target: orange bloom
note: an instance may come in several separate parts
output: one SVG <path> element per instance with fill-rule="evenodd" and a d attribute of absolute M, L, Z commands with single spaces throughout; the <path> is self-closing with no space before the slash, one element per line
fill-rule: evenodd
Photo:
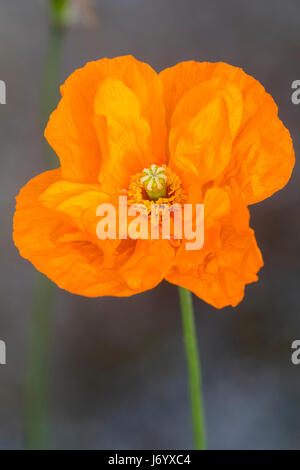
<path fill-rule="evenodd" d="M 72 74 L 61 88 L 62 99 L 51 116 L 44 135 L 60 159 L 60 167 L 35 177 L 19 193 L 14 221 L 14 241 L 21 255 L 63 289 L 84 296 L 128 296 L 153 288 L 163 279 L 186 288 L 217 308 L 238 304 L 243 298 L 245 285 L 257 280 L 257 273 L 263 264 L 253 231 L 249 226 L 248 205 L 261 201 L 286 185 L 294 166 L 294 151 L 289 133 L 278 117 L 276 104 L 261 84 L 238 68 L 222 63 L 183 62 L 158 74 L 148 65 L 128 56 L 91 62 Z M 205 203 L 205 241 L 202 250 L 188 252 L 180 241 L 165 240 L 99 240 L 96 235 L 96 208 L 103 202 L 116 202 L 121 190 L 126 190 L 131 200 L 142 196 L 137 175 L 153 164 L 165 165 L 175 188 L 172 194 L 180 202 Z M 168 202 L 169 193 L 164 196 Z"/>

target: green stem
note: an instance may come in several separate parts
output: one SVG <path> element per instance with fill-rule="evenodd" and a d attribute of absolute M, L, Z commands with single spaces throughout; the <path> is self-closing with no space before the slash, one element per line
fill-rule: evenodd
<path fill-rule="evenodd" d="M 68 18 L 68 16 L 69 0 L 49 0 L 50 17 L 52 21 L 52 25 L 57 29 L 61 28 L 64 29 L 67 24 Z"/>
<path fill-rule="evenodd" d="M 25 435 L 26 447 L 30 449 L 48 449 L 50 446 L 49 442 L 50 430 L 48 406 L 50 344 L 51 338 L 51 313 L 54 300 L 54 288 L 47 278 L 38 273 L 35 287 L 28 343 L 28 366 L 25 389 Z M 52 18 L 46 55 L 41 102 L 41 116 L 43 129 L 45 127 L 52 109 L 56 106 L 58 95 L 58 84 L 63 42 L 66 28 L 65 15 L 68 0 L 49 0 L 50 13 Z M 52 169 L 56 166 L 56 155 L 45 142 L 44 152 L 47 165 Z"/>
<path fill-rule="evenodd" d="M 53 24 L 50 30 L 44 68 L 42 89 L 41 104 L 41 117 L 43 130 L 45 128 L 52 110 L 54 109 L 57 103 L 58 95 L 58 90 L 60 67 L 62 56 L 63 46 L 65 35 L 65 28 L 56 26 Z M 47 165 L 53 168 L 57 161 L 57 157 L 55 153 L 45 141 L 44 151 Z"/>
<path fill-rule="evenodd" d="M 48 279 L 38 273 L 36 281 L 29 336 L 28 357 L 28 367 L 26 381 L 26 413 L 25 420 L 26 426 L 25 433 L 26 447 L 30 449 L 39 450 L 45 450 L 49 448 L 49 421 L 48 417 L 49 361 L 49 356 L 51 332 L 51 312 L 54 299 L 54 295 L 53 288 Z"/>
<path fill-rule="evenodd" d="M 194 445 L 197 450 L 204 450 L 206 447 L 205 424 L 204 417 L 204 411 L 202 391 L 201 371 L 196 336 L 192 296 L 191 292 L 184 288 L 179 287 L 179 293 L 182 316 L 183 329 L 187 363 L 188 367 L 190 399 L 194 438 Z"/>

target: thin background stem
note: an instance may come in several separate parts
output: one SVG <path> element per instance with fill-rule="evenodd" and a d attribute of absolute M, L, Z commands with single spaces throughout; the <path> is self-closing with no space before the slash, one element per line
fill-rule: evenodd
<path fill-rule="evenodd" d="M 26 447 L 30 449 L 50 449 L 50 434 L 48 393 L 49 387 L 49 370 L 51 334 L 51 313 L 54 300 L 54 287 L 45 276 L 38 273 L 35 286 L 28 343 L 28 366 L 26 380 L 25 403 L 25 435 Z M 68 0 L 49 0 L 49 8 L 51 19 L 51 24 L 45 62 L 41 102 L 41 113 L 42 127 L 44 128 L 51 112 L 57 102 L 59 77 L 62 49 L 66 27 L 66 16 Z M 45 142 L 44 152 L 47 166 L 51 168 L 56 166 L 55 154 Z"/>
<path fill-rule="evenodd" d="M 28 343 L 28 364 L 26 381 L 25 440 L 27 448 L 37 450 L 48 449 L 50 433 L 49 428 L 48 405 L 49 373 L 49 354 L 51 335 L 51 313 L 54 300 L 54 290 L 50 281 L 39 273 L 36 278 L 36 284 L 34 290 L 34 295 L 33 304 L 30 321 L 30 327 Z"/>
<path fill-rule="evenodd" d="M 179 293 L 182 316 L 182 320 L 185 346 L 189 380 L 189 387 L 191 410 L 193 426 L 194 442 L 195 448 L 198 450 L 204 450 L 206 446 L 205 424 L 204 417 L 204 410 L 202 392 L 202 386 L 201 371 L 197 343 L 194 316 L 192 296 L 191 292 L 184 288 L 179 287 Z"/>

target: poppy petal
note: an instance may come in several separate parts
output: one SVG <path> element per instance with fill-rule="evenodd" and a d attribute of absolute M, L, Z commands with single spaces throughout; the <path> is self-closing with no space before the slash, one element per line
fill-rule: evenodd
<path fill-rule="evenodd" d="M 153 288 L 161 282 L 170 268 L 174 260 L 174 250 L 168 240 L 138 240 L 134 252 L 127 262 L 121 267 L 120 272 L 126 281 L 128 286 L 135 291 L 139 292 Z"/>
<path fill-rule="evenodd" d="M 206 225 L 204 246 L 202 250 L 190 252 L 181 248 L 178 252 L 175 265 L 166 276 L 167 281 L 189 289 L 202 299 L 217 308 L 221 308 L 229 305 L 236 306 L 243 298 L 245 285 L 257 281 L 257 273 L 263 265 L 262 257 L 256 242 L 254 232 L 249 226 L 249 212 L 246 206 L 231 193 L 231 209 L 228 211 L 228 203 L 221 199 L 221 189 L 213 188 L 206 199 L 205 221 Z"/>
<path fill-rule="evenodd" d="M 192 180 L 196 179 L 199 186 L 217 178 L 228 164 L 230 158 L 232 143 L 240 125 L 242 114 L 242 96 L 238 89 L 225 81 L 213 79 L 202 83 L 190 89 L 177 104 L 171 119 L 170 142 L 170 155 L 169 164 L 180 176 L 186 187 L 190 186 Z"/>
<path fill-rule="evenodd" d="M 52 113 L 45 132 L 45 137 L 59 157 L 62 169 L 62 177 L 72 181 L 93 183 L 97 180 L 101 163 L 101 153 L 98 138 L 93 119 L 95 97 L 100 82 L 110 77 L 121 81 L 136 94 L 141 106 L 141 112 L 151 128 L 151 136 L 150 143 L 153 154 L 160 157 L 164 155 L 166 142 L 166 132 L 164 122 L 164 111 L 161 85 L 157 75 L 150 66 L 137 60 L 131 56 L 125 56 L 112 59 L 103 59 L 87 63 L 84 67 L 73 72 L 61 88 L 62 98 L 56 110 Z"/>
<path fill-rule="evenodd" d="M 277 107 L 272 98 L 260 83 L 241 69 L 221 62 L 215 63 L 188 61 L 162 71 L 159 76 L 163 83 L 167 125 L 170 130 L 174 113 L 178 104 L 187 92 L 197 85 L 218 78 L 228 82 L 240 90 L 243 100 L 242 119 L 233 143 L 231 155 L 227 167 L 214 184 L 222 186 L 229 186 L 244 197 L 246 204 L 256 203 L 268 197 L 285 186 L 291 175 L 295 160 L 293 147 L 289 132 L 279 119 Z"/>
<path fill-rule="evenodd" d="M 141 171 L 146 167 L 153 163 L 153 158 L 149 142 L 151 132 L 150 127 L 146 120 L 141 115 L 141 106 L 135 94 L 119 80 L 109 78 L 100 83 L 96 94 L 95 103 L 95 124 L 101 144 L 102 156 L 102 163 L 99 178 L 103 190 L 113 193 L 120 191 L 127 188 L 129 184 L 131 176 Z"/>
<path fill-rule="evenodd" d="M 82 232 L 75 230 L 73 226 L 66 223 L 53 211 L 46 208 L 39 199 L 40 195 L 51 185 L 59 181 L 61 174 L 60 170 L 54 170 L 43 173 L 32 179 L 20 192 L 17 198 L 17 206 L 14 221 L 14 241 L 20 252 L 21 256 L 31 261 L 34 266 L 48 277 L 60 287 L 70 292 L 91 297 L 105 295 L 127 296 L 133 294 L 116 270 L 103 268 L 103 254 L 97 245 L 91 243 L 82 236 Z"/>

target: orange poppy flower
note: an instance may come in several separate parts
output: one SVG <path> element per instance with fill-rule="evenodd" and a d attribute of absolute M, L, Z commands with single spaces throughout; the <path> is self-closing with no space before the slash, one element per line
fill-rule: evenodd
<path fill-rule="evenodd" d="M 72 74 L 61 88 L 62 99 L 51 116 L 44 135 L 60 159 L 60 167 L 35 177 L 19 193 L 14 221 L 14 241 L 21 255 L 63 289 L 83 296 L 128 296 L 153 288 L 163 279 L 189 289 L 202 299 L 218 308 L 239 303 L 243 299 L 245 285 L 257 280 L 257 273 L 263 264 L 253 231 L 249 226 L 248 205 L 261 201 L 283 187 L 289 179 L 294 165 L 294 151 L 289 133 L 278 117 L 276 104 L 261 84 L 238 68 L 222 63 L 183 62 L 158 74 L 148 65 L 128 56 L 91 62 Z M 96 235 L 96 208 L 103 202 L 115 203 L 121 190 L 125 190 L 132 201 L 141 197 L 147 200 L 139 185 L 141 172 L 154 164 L 164 166 L 175 189 L 172 193 L 177 202 L 205 203 L 205 241 L 202 250 L 187 251 L 181 241 L 132 239 L 99 240 Z M 171 198 L 168 191 L 163 199 Z"/>

